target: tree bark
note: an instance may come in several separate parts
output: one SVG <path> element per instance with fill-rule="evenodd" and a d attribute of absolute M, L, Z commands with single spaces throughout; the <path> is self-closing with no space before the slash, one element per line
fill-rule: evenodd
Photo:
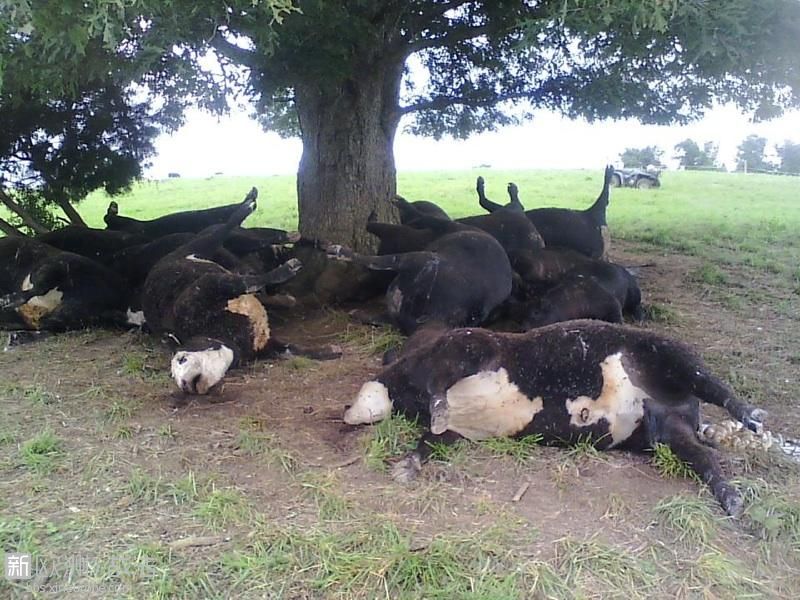
<path fill-rule="evenodd" d="M 32 215 L 2 190 L 0 190 L 0 201 L 10 210 L 20 217 L 25 225 L 32 229 L 36 233 L 47 233 L 49 230 L 35 219 Z"/>
<path fill-rule="evenodd" d="M 396 211 L 391 203 L 396 191 L 396 174 L 393 145 L 400 115 L 398 108 L 402 61 L 391 65 L 373 64 L 357 70 L 357 74 L 338 85 L 323 88 L 311 81 L 295 87 L 295 100 L 301 131 L 303 146 L 297 181 L 300 232 L 305 237 L 345 244 L 360 252 L 372 252 L 377 246 L 377 239 L 366 232 L 365 227 L 369 214 L 374 210 L 381 221 L 397 222 Z"/>
<path fill-rule="evenodd" d="M 12 225 L 5 220 L 0 217 L 0 229 L 6 236 L 13 237 L 23 237 L 22 233 Z"/>

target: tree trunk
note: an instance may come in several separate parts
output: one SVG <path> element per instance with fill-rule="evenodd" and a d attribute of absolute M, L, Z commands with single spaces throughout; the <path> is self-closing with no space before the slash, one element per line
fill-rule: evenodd
<path fill-rule="evenodd" d="M 0 229 L 6 236 L 13 237 L 20 237 L 24 235 L 12 225 L 5 220 L 0 217 Z"/>
<path fill-rule="evenodd" d="M 393 151 L 394 136 L 399 122 L 398 100 L 402 68 L 401 63 L 394 65 L 371 65 L 360 70 L 357 76 L 343 81 L 338 85 L 323 89 L 314 83 L 301 84 L 295 87 L 295 100 L 302 134 L 303 150 L 297 181 L 300 232 L 305 237 L 345 244 L 360 252 L 369 252 L 376 248 L 378 240 L 365 231 L 368 215 L 374 210 L 381 221 L 397 221 L 396 211 L 390 202 L 396 193 L 396 173 Z"/>
<path fill-rule="evenodd" d="M 7 208 L 20 217 L 24 224 L 37 234 L 46 233 L 50 230 L 44 226 L 38 221 L 26 210 L 1 189 L 0 192 L 0 200 Z"/>

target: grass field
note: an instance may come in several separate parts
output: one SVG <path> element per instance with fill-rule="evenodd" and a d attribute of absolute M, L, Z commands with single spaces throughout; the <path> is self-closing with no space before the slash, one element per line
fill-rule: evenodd
<path fill-rule="evenodd" d="M 375 427 L 342 428 L 341 409 L 379 365 L 380 351 L 398 340 L 395 333 L 351 323 L 343 310 L 327 309 L 298 317 L 276 314 L 274 324 L 280 334 L 343 344 L 345 355 L 338 361 L 261 360 L 231 375 L 222 394 L 176 409 L 169 405 L 168 355 L 158 342 L 141 334 L 94 330 L 65 334 L 0 355 L 0 550 L 31 551 L 44 565 L 34 582 L 0 582 L 0 597 L 87 598 L 407 598 L 504 600 L 511 598 L 798 598 L 800 589 L 800 468 L 776 454 L 727 449 L 725 468 L 745 495 L 746 511 L 741 520 L 726 519 L 706 489 L 684 474 L 683 466 L 661 450 L 649 456 L 597 452 L 584 443 L 566 450 L 540 447 L 532 440 L 500 440 L 443 450 L 414 485 L 398 485 L 387 476 L 385 460 L 401 455 L 415 439 L 416 426 L 396 417 Z M 627 265 L 655 263 L 639 272 L 651 328 L 692 343 L 740 396 L 768 408 L 773 430 L 799 438 L 800 348 L 800 179 L 717 173 L 665 173 L 661 190 L 613 190 L 609 212 L 613 258 Z M 398 191 L 409 199 L 434 199 L 454 215 L 477 213 L 473 178 L 484 175 L 490 199 L 504 200 L 507 181 L 517 182 L 525 206 L 588 206 L 599 193 L 602 171 L 479 172 L 402 174 Z M 147 219 L 170 211 L 235 202 L 254 184 L 260 190 L 260 208 L 247 224 L 296 227 L 292 177 L 146 182 L 118 200 L 121 214 Z M 97 193 L 80 206 L 90 223 L 100 226 L 108 199 Z"/>

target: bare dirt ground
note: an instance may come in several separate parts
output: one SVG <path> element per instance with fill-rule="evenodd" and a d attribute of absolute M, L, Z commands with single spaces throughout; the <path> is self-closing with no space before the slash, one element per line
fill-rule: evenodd
<path fill-rule="evenodd" d="M 339 361 L 318 362 L 300 358 L 261 360 L 230 375 L 221 393 L 176 407 L 168 372 L 168 352 L 158 341 L 141 334 L 94 330 L 64 334 L 0 354 L 0 549 L 34 552 L 41 564 L 33 581 L 0 581 L 0 597 L 114 598 L 118 597 L 257 598 L 421 598 L 796 597 L 800 596 L 800 470 L 775 454 L 726 451 L 726 470 L 746 492 L 749 511 L 738 522 L 725 518 L 705 488 L 689 478 L 664 478 L 648 456 L 595 452 L 583 446 L 568 450 L 487 444 L 459 447 L 427 467 L 421 481 L 404 486 L 391 481 L 382 458 L 399 455 L 414 440 L 407 424 L 394 421 L 381 428 L 350 428 L 340 421 L 343 408 L 378 366 L 385 332 L 349 322 L 343 311 L 319 310 L 272 322 L 281 336 L 296 342 L 342 343 L 345 353 Z M 769 409 L 771 429 L 796 437 L 800 430 L 796 401 L 800 387 L 800 296 L 779 275 L 726 267 L 724 285 L 703 274 L 703 258 L 655 253 L 653 249 L 616 244 L 614 258 L 624 264 L 656 263 L 639 272 L 644 296 L 654 318 L 643 325 L 691 342 L 739 394 Z M 723 416 L 709 410 L 712 421 Z"/>

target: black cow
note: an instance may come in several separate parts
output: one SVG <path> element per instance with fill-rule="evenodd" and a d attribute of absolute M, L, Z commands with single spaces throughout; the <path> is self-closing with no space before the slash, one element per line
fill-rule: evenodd
<path fill-rule="evenodd" d="M 578 266 L 569 271 L 553 286 L 543 291 L 532 293 L 528 292 L 528 299 L 512 307 L 510 316 L 521 323 L 525 329 L 542 326 L 563 321 L 592 318 L 614 323 L 622 323 L 624 313 L 638 320 L 644 318 L 641 306 L 641 292 L 635 277 L 623 266 L 592 259 L 590 263 Z"/>
<path fill-rule="evenodd" d="M 481 324 L 486 320 L 492 310 L 506 299 L 511 291 L 512 270 L 505 251 L 493 237 L 483 232 L 475 230 L 447 234 L 428 245 L 424 251 L 378 256 L 363 256 L 337 245 L 330 246 L 329 253 L 332 258 L 351 261 L 374 270 L 383 270 L 397 273 L 386 294 L 388 314 L 394 323 L 407 335 L 425 323 L 440 322 L 450 327 Z"/>
<path fill-rule="evenodd" d="M 134 233 L 104 229 L 97 229 L 71 225 L 66 227 L 35 236 L 36 240 L 63 251 L 81 255 L 108 265 L 116 253 L 128 247 L 145 242 L 147 238 Z"/>
<path fill-rule="evenodd" d="M 109 205 L 104 220 L 108 229 L 122 231 L 137 234 L 153 239 L 174 233 L 197 233 L 213 225 L 226 223 L 241 205 L 235 204 L 200 210 L 176 212 L 151 220 L 139 220 L 118 215 L 118 204 L 113 201 Z"/>
<path fill-rule="evenodd" d="M 584 210 L 576 210 L 552 207 L 526 210 L 525 214 L 536 227 L 547 247 L 561 247 L 573 249 L 589 257 L 606 259 L 609 247 L 609 236 L 606 218 L 606 211 L 609 200 L 609 188 L 614 171 L 611 165 L 606 167 L 602 191 L 592 206 Z M 510 207 L 521 206 L 516 185 L 509 183 Z M 499 204 L 484 199 L 480 204 L 491 213 L 506 207 Z"/>
<path fill-rule="evenodd" d="M 397 194 L 396 198 L 400 216 L 401 224 L 406 225 L 413 225 L 418 218 L 420 214 L 436 217 L 449 220 L 449 215 L 435 203 L 428 201 L 417 201 L 409 202 Z"/>
<path fill-rule="evenodd" d="M 61 331 L 108 323 L 124 324 L 124 310 L 129 290 L 123 279 L 102 264 L 80 255 L 60 251 L 34 240 L 23 238 L 9 238 L 0 242 L 0 328 Z"/>
<path fill-rule="evenodd" d="M 395 411 L 431 424 L 414 451 L 394 466 L 394 475 L 399 481 L 414 478 L 431 452 L 431 443 L 450 443 L 462 437 L 472 440 L 510 436 L 542 435 L 545 443 L 563 445 L 589 439 L 598 449 L 650 450 L 658 443 L 666 444 L 701 476 L 728 514 L 740 513 L 743 499 L 725 479 L 714 451 L 698 441 L 696 433 L 700 422 L 700 400 L 722 407 L 753 431 L 760 430 L 764 412 L 737 399 L 729 387 L 711 374 L 696 354 L 682 344 L 652 332 L 612 324 L 583 320 L 552 325 L 522 334 L 502 333 L 470 328 L 449 331 L 404 355 L 362 386 L 354 404 L 345 411 L 344 419 L 348 424 L 375 423 Z"/>
<path fill-rule="evenodd" d="M 225 225 L 195 237 L 157 262 L 145 280 L 142 298 L 145 320 L 153 332 L 169 334 L 181 342 L 181 347 L 171 358 L 171 373 L 178 387 L 186 393 L 205 394 L 221 380 L 230 368 L 253 358 L 260 353 L 270 349 L 285 350 L 288 346 L 274 341 L 271 337 L 266 310 L 254 294 L 265 287 L 281 283 L 292 277 L 302 265 L 295 259 L 263 275 L 245 275 L 230 272 L 213 260 L 227 237 L 254 210 L 257 192 L 254 187 Z M 317 355 L 322 358 L 334 357 L 335 351 Z"/>

